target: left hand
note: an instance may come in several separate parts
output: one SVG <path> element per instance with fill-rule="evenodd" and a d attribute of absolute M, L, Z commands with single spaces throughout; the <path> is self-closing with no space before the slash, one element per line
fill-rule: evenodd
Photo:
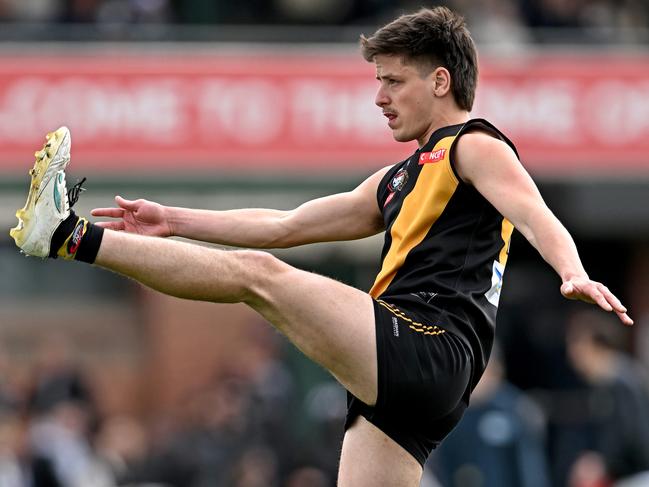
<path fill-rule="evenodd" d="M 115 200 L 118 206 L 114 208 L 96 208 L 91 211 L 91 215 L 95 216 L 104 217 L 117 218 L 117 221 L 97 222 L 98 226 L 112 230 L 151 236 L 167 237 L 172 235 L 171 225 L 166 217 L 166 209 L 164 206 L 154 202 L 142 199 L 134 200 L 128 200 L 116 195 Z"/>
<path fill-rule="evenodd" d="M 629 326 L 634 324 L 633 320 L 628 316 L 626 307 L 624 307 L 618 298 L 605 286 L 601 283 L 591 280 L 587 277 L 574 277 L 563 282 L 560 289 L 563 296 L 569 299 L 583 301 L 596 304 L 606 311 L 615 312 L 624 325 Z"/>

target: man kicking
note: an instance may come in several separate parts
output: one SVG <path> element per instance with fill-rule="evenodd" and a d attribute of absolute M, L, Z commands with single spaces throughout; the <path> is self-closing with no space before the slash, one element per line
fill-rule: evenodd
<path fill-rule="evenodd" d="M 470 118 L 478 74 L 476 48 L 462 18 L 442 6 L 398 17 L 369 37 L 360 37 L 364 59 L 375 64 L 378 89 L 375 100 L 397 142 L 417 141 L 419 148 L 410 158 L 379 170 L 352 191 L 310 201 L 291 211 L 260 209 L 213 211 L 170 207 L 147 201 L 116 198 L 117 207 L 94 210 L 94 216 L 113 217 L 115 221 L 93 224 L 70 211 L 64 171 L 69 160 L 70 133 L 63 127 L 52 134 L 36 157 L 28 200 L 11 235 L 26 255 L 80 260 L 123 274 L 161 292 L 183 298 L 216 302 L 244 302 L 263 316 L 311 359 L 326 368 L 348 391 L 349 404 L 337 485 L 344 487 L 419 486 L 424 462 L 429 454 L 458 422 L 487 363 L 494 336 L 496 314 L 512 229 L 518 228 L 560 276 L 563 296 L 594 303 L 618 316 L 625 325 L 633 324 L 622 304 L 605 286 L 588 278 L 571 237 L 545 204 L 508 138 L 486 120 Z M 163 238 L 174 236 L 232 246 L 260 249 L 290 247 L 316 242 L 357 239 L 386 232 L 381 267 L 370 293 L 292 267 L 265 252 L 256 250 L 223 251 Z"/>

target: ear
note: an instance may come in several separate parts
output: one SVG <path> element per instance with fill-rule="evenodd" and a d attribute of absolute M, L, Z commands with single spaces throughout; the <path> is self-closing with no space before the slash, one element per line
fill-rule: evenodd
<path fill-rule="evenodd" d="M 449 72 L 446 68 L 442 67 L 438 67 L 432 72 L 433 90 L 434 95 L 438 97 L 442 97 L 449 93 L 451 89 L 451 76 Z"/>

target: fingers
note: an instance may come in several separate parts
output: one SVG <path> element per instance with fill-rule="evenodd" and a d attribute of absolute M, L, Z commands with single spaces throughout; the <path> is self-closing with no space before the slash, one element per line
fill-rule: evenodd
<path fill-rule="evenodd" d="M 629 326 L 633 325 L 634 321 L 627 315 L 627 310 L 615 296 L 611 294 L 612 298 L 615 298 L 612 301 L 606 297 L 602 293 L 598 293 L 594 298 L 594 302 L 607 312 L 614 312 L 618 317 L 623 324 Z"/>
<path fill-rule="evenodd" d="M 618 311 L 615 312 L 624 325 L 628 326 L 632 326 L 635 322 L 630 318 L 626 312 L 625 313 L 617 312 Z"/>
<path fill-rule="evenodd" d="M 627 309 L 622 304 L 620 300 L 604 285 L 600 284 L 600 291 L 616 312 L 626 313 Z"/>
<path fill-rule="evenodd" d="M 139 205 L 137 201 L 128 200 L 116 194 L 115 200 L 119 208 L 96 208 L 91 211 L 91 215 L 96 216 L 119 218 L 123 217 L 124 213 L 124 210 L 133 211 L 137 209 Z"/>
<path fill-rule="evenodd" d="M 627 309 L 615 295 L 605 286 L 599 284 L 600 291 L 607 301 L 609 305 L 624 325 L 629 326 L 633 325 L 634 321 L 629 317 L 627 313 Z"/>
<path fill-rule="evenodd" d="M 101 217 L 122 218 L 124 214 L 125 210 L 121 208 L 97 208 L 92 210 L 91 211 L 91 215 L 94 216 Z"/>
<path fill-rule="evenodd" d="M 140 200 L 128 200 L 118 195 L 115 198 L 116 203 L 122 208 L 126 210 L 133 211 L 137 210 L 140 205 L 139 204 Z"/>
<path fill-rule="evenodd" d="M 611 305 L 601 292 L 598 291 L 600 290 L 595 289 L 592 294 L 592 297 L 593 301 L 606 311 L 613 311 L 613 307 Z"/>
<path fill-rule="evenodd" d="M 116 208 L 97 208 L 92 210 L 91 213 L 92 216 L 106 217 L 117 218 L 123 218 L 125 211 L 136 211 L 139 205 L 137 201 L 128 200 L 118 195 L 114 197 L 118 207 Z"/>
<path fill-rule="evenodd" d="M 570 281 L 562 284 L 561 289 L 562 295 L 569 299 L 576 299 L 596 304 L 606 311 L 615 313 L 623 324 L 629 326 L 633 325 L 634 321 L 628 316 L 627 309 L 621 302 L 607 287 L 600 283 L 591 281 L 585 282 L 578 285 Z"/>

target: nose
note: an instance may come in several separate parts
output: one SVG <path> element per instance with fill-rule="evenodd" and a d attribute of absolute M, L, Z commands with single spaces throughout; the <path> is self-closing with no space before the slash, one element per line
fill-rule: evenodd
<path fill-rule="evenodd" d="M 375 99 L 375 104 L 380 107 L 381 107 L 385 106 L 389 104 L 389 99 L 385 92 L 383 86 L 380 86 L 376 94 Z"/>

